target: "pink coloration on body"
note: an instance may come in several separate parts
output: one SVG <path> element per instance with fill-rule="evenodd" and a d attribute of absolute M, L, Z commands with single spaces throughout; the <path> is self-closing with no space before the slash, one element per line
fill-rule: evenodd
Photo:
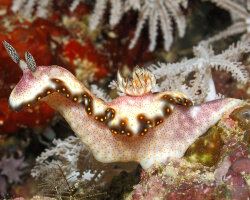
<path fill-rule="evenodd" d="M 143 168 L 149 168 L 152 164 L 165 161 L 169 157 L 182 157 L 189 146 L 200 136 L 204 133 L 221 118 L 223 114 L 243 103 L 242 101 L 234 99 L 225 99 L 213 101 L 197 106 L 190 107 L 193 103 L 184 95 L 177 92 L 166 92 L 154 94 L 150 92 L 141 95 L 141 91 L 149 91 L 154 80 L 148 81 L 148 74 L 137 69 L 136 76 L 137 79 L 131 82 L 126 85 L 124 81 L 120 80 L 120 89 L 125 91 L 129 90 L 134 96 L 126 96 L 120 97 L 109 104 L 97 98 L 74 77 L 70 72 L 63 68 L 58 66 L 51 66 L 47 67 L 43 66 L 37 67 L 27 59 L 27 65 L 21 63 L 24 75 L 12 92 L 9 101 L 10 107 L 14 110 L 19 110 L 31 106 L 38 101 L 42 100 L 61 113 L 76 134 L 81 140 L 92 151 L 95 158 L 102 162 L 113 162 L 120 161 L 124 162 L 135 161 L 139 162 Z M 31 66 L 33 70 L 26 70 Z M 147 80 L 142 76 L 147 75 Z"/>
<path fill-rule="evenodd" d="M 227 99 L 212 102 L 196 107 L 190 108 L 176 107 L 171 115 L 162 124 L 150 130 L 147 134 L 142 137 L 141 136 L 127 137 L 112 134 L 109 129 L 88 117 L 87 114 L 83 115 L 84 109 L 78 106 L 74 109 L 65 110 L 64 105 L 67 107 L 72 108 L 73 104 L 69 101 L 61 104 L 59 110 L 66 119 L 78 118 L 78 120 L 68 121 L 71 126 L 76 133 L 80 133 L 79 136 L 86 145 L 90 148 L 97 159 L 103 162 L 128 161 L 137 161 L 146 169 L 154 163 L 165 161 L 167 157 L 182 157 L 186 150 L 198 137 L 204 133 L 221 118 L 222 113 L 226 111 L 225 107 L 237 106 L 236 105 L 233 99 Z M 196 108 L 197 109 L 196 114 L 193 118 L 192 114 Z M 53 97 L 52 101 L 56 101 L 57 97 Z M 122 109 L 123 104 L 119 104 L 119 108 Z"/>

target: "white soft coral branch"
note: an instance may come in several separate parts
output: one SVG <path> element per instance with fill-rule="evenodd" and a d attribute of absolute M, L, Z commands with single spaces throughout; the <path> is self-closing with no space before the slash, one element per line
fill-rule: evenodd
<path fill-rule="evenodd" d="M 141 9 L 134 37 L 131 42 L 129 48 L 133 48 L 135 45 L 141 33 L 144 24 L 147 19 L 149 20 L 149 35 L 150 43 L 149 50 L 152 51 L 156 48 L 157 31 L 158 21 L 159 18 L 161 30 L 162 30 L 164 41 L 164 48 L 167 52 L 169 50 L 173 42 L 173 38 L 172 21 L 175 21 L 178 29 L 179 37 L 183 37 L 185 33 L 186 23 L 185 18 L 183 14 L 181 9 L 181 5 L 186 5 L 188 1 L 182 1 L 160 0 L 154 0 L 156 1 L 149 0 L 145 0 L 142 9 Z"/>
<path fill-rule="evenodd" d="M 95 6 L 94 10 L 91 16 L 89 21 L 90 27 L 93 30 L 95 30 L 98 25 L 99 25 L 101 20 L 103 16 L 108 3 L 108 1 L 110 2 L 111 6 L 110 18 L 109 19 L 110 24 L 112 27 L 119 23 L 119 22 L 121 19 L 123 12 L 123 3 L 121 0 L 97 0 Z"/>
<path fill-rule="evenodd" d="M 250 14 L 246 7 L 231 0 L 209 0 L 212 2 L 216 4 L 217 6 L 222 8 L 237 16 L 237 20 L 230 26 L 225 30 L 220 32 L 204 41 L 202 42 L 208 44 L 237 34 L 243 34 L 242 37 L 242 41 L 246 42 L 250 41 Z"/>
<path fill-rule="evenodd" d="M 156 48 L 157 34 L 158 25 L 160 26 L 163 34 L 164 42 L 164 48 L 167 52 L 169 50 L 173 42 L 173 38 L 172 21 L 176 22 L 177 27 L 179 35 L 179 37 L 183 37 L 185 33 L 186 26 L 186 22 L 181 7 L 187 7 L 188 0 L 181 0 L 177 1 L 167 0 L 134 0 L 136 1 L 128 0 L 124 1 L 118 0 L 97 0 L 95 6 L 94 10 L 90 18 L 89 23 L 92 30 L 96 29 L 100 22 L 107 6 L 108 2 L 110 3 L 111 7 L 109 22 L 112 28 L 119 23 L 124 13 L 131 9 L 139 11 L 139 15 L 137 24 L 134 36 L 129 45 L 130 49 L 134 47 L 138 40 L 144 25 L 148 19 L 149 23 L 149 37 L 150 43 L 149 50 L 152 51 Z"/>
<path fill-rule="evenodd" d="M 24 17 L 27 18 L 36 17 L 47 18 L 51 12 L 49 11 L 52 11 L 53 3 L 56 1 L 52 0 L 13 0 L 12 7 L 11 5 L 11 10 L 15 13 L 19 13 L 19 15 Z M 81 0 L 73 0 L 69 8 L 70 11 L 73 12 L 79 4 Z"/>
<path fill-rule="evenodd" d="M 238 61 L 240 57 L 243 53 L 250 53 L 250 47 L 249 43 L 240 42 L 236 45 L 232 45 L 225 51 L 220 54 L 215 55 L 211 48 L 204 46 L 200 45 L 194 49 L 194 53 L 196 57 L 188 60 L 185 60 L 179 63 L 169 64 L 161 63 L 149 67 L 158 80 L 161 80 L 159 87 L 160 91 L 170 90 L 175 91 L 179 91 L 184 93 L 191 98 L 196 104 L 215 99 L 219 96 L 216 93 L 214 83 L 212 78 L 211 69 L 213 68 L 216 70 L 224 70 L 232 74 L 233 78 L 240 82 L 245 83 L 249 80 L 249 76 L 242 63 Z M 186 82 L 191 73 L 195 73 L 193 80 L 186 85 Z"/>
<path fill-rule="evenodd" d="M 249 17 L 249 14 L 247 10 L 242 6 L 241 5 L 234 2 L 230 0 L 209 0 L 214 3 L 218 6 L 233 13 L 234 13 L 241 18 L 245 19 Z"/>

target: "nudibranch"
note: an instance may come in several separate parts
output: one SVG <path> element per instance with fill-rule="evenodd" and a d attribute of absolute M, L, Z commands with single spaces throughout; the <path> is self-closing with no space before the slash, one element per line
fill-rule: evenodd
<path fill-rule="evenodd" d="M 243 101 L 235 99 L 224 99 L 213 101 L 197 106 L 193 106 L 191 101 L 183 94 L 176 92 L 172 92 L 152 93 L 151 91 L 155 84 L 155 78 L 151 73 L 143 69 L 137 67 L 133 72 L 131 80 L 124 79 L 118 71 L 117 80 L 118 89 L 126 94 L 117 98 L 109 103 L 97 98 L 80 82 L 67 70 L 59 66 L 37 66 L 34 59 L 31 54 L 27 51 L 25 55 L 25 61 L 21 59 L 13 47 L 5 41 L 3 41 L 4 46 L 12 59 L 19 65 L 23 72 L 23 76 L 12 92 L 9 99 L 9 107 L 16 112 L 34 104 L 39 101 L 43 101 L 58 111 L 67 121 L 75 133 L 81 140 L 92 152 L 95 158 L 102 162 L 123 162 L 136 161 L 140 163 L 144 169 L 155 163 L 164 161 L 169 157 L 179 157 L 183 156 L 188 147 L 200 136 L 219 120 L 223 114 L 242 104 Z"/>

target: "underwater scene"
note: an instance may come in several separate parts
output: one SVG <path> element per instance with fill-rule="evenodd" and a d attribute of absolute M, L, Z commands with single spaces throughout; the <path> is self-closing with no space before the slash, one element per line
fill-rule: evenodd
<path fill-rule="evenodd" d="M 250 4 L 250 0 L 0 0 L 0 181 L 0 199 L 7 200 L 182 200 L 250 200 Z"/>

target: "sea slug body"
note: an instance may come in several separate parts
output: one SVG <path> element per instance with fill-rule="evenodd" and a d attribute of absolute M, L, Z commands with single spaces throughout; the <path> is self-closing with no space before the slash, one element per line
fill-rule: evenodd
<path fill-rule="evenodd" d="M 235 99 L 224 99 L 213 101 L 197 106 L 193 106 L 191 100 L 183 94 L 178 92 L 172 92 L 152 93 L 151 91 L 155 84 L 154 76 L 147 71 L 138 67 L 133 71 L 132 80 L 124 80 L 118 71 L 117 83 L 120 90 L 127 95 L 121 96 L 109 103 L 97 98 L 80 82 L 70 72 L 63 68 L 58 66 L 37 66 L 32 56 L 26 52 L 26 62 L 20 59 L 13 47 L 4 41 L 5 46 L 12 59 L 17 63 L 23 71 L 23 77 L 13 90 L 9 99 L 9 105 L 12 110 L 18 111 L 33 105 L 39 101 L 44 101 L 53 108 L 59 111 L 63 117 L 67 120 L 72 129 L 81 140 L 93 153 L 96 159 L 102 162 L 115 162 L 120 161 L 124 162 L 135 161 L 139 162 L 143 168 L 147 168 L 155 163 L 164 161 L 169 157 L 181 157 L 187 149 L 198 137 L 204 133 L 221 118 L 223 114 L 242 104 L 243 101 Z"/>

